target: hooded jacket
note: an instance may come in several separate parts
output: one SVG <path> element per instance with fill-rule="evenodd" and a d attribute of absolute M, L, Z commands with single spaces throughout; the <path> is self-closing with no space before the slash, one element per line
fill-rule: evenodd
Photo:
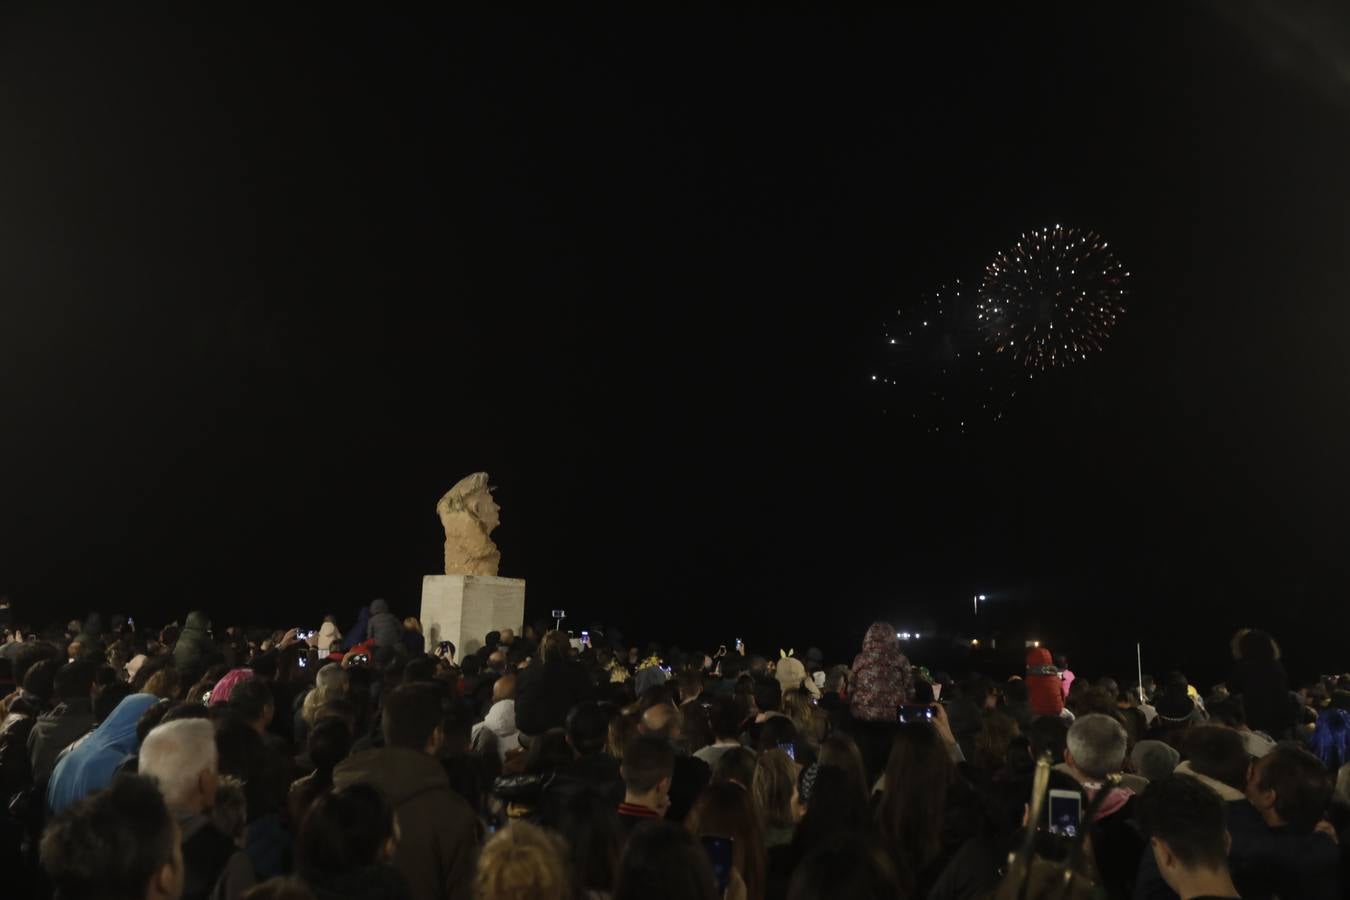
<path fill-rule="evenodd" d="M 200 611 L 192 611 L 187 617 L 174 648 L 173 653 L 176 665 L 179 670 L 193 675 L 188 680 L 194 680 L 210 666 L 219 655 L 210 635 L 211 621 L 205 613 Z"/>
<path fill-rule="evenodd" d="M 1040 646 L 1027 652 L 1026 659 L 1026 670 L 1025 681 L 1027 688 L 1029 705 L 1036 716 L 1060 716 L 1064 708 L 1064 695 L 1058 671 L 1055 667 L 1049 650 Z"/>
<path fill-rule="evenodd" d="M 909 702 L 913 694 L 913 687 L 910 663 L 900 650 L 896 631 L 890 624 L 877 622 L 871 625 L 866 633 L 861 652 L 855 658 L 852 669 L 853 679 L 850 688 L 850 708 L 854 717 L 861 720 L 895 722 L 898 706 Z"/>
<path fill-rule="evenodd" d="M 349 651 L 366 640 L 371 612 L 369 606 L 364 606 L 359 609 L 356 620 L 351 629 L 347 634 L 342 644 L 342 648 Z"/>
<path fill-rule="evenodd" d="M 122 763 L 140 748 L 135 727 L 141 715 L 160 700 L 157 696 L 146 694 L 134 694 L 125 698 L 94 731 L 74 746 L 55 766 L 47 791 L 47 804 L 55 814 L 88 795 L 107 786 Z"/>
<path fill-rule="evenodd" d="M 370 638 L 374 639 L 376 647 L 392 649 L 401 643 L 403 630 L 401 622 L 389 612 L 388 603 L 383 599 L 376 599 L 370 605 L 370 616 L 368 626 L 368 634 Z"/>
<path fill-rule="evenodd" d="M 388 747 L 361 752 L 347 758 L 333 772 L 334 787 L 339 790 L 353 783 L 368 783 L 380 790 L 398 817 L 402 835 L 391 864 L 406 878 L 413 900 L 469 900 L 472 894 L 478 837 L 477 817 L 466 801 L 451 790 L 446 772 L 434 756 L 409 748 Z"/>
<path fill-rule="evenodd" d="M 507 753 L 519 747 L 519 735 L 515 721 L 515 701 L 511 699 L 503 699 L 493 704 L 483 721 L 473 727 L 471 739 L 475 749 L 494 743 L 500 760 L 504 760 Z"/>
<path fill-rule="evenodd" d="M 574 705 L 593 698 L 594 688 L 585 671 L 580 665 L 569 660 L 559 659 L 541 661 L 537 659 L 517 675 L 515 711 L 517 729 L 528 736 L 542 734 L 552 728 L 565 726 L 566 715 Z"/>

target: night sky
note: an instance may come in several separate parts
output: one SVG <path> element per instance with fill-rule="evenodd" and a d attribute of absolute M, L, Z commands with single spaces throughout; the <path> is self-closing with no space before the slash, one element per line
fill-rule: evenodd
<path fill-rule="evenodd" d="M 293 626 L 385 595 L 400 614 L 417 613 L 420 578 L 442 562 L 435 500 L 465 473 L 487 469 L 500 487 L 502 574 L 528 578 L 527 616 L 555 609 L 620 625 L 630 637 L 712 645 L 739 635 L 761 648 L 814 643 L 850 655 L 870 620 L 967 633 L 971 592 L 990 594 L 989 621 L 1024 625 L 1058 648 L 1124 670 L 1142 639 L 1150 668 L 1217 664 L 1236 625 L 1264 624 L 1285 644 L 1293 669 L 1346 667 L 1337 611 L 1344 608 L 1350 223 L 1350 15 L 1333 3 L 1284 3 L 1273 13 L 1234 3 L 906 13 L 895 17 L 373 18 L 184 9 L 67 11 L 35 2 L 0 11 L 0 588 L 33 620 L 115 609 L 160 622 L 202 606 L 218 619 Z M 953 277 L 973 278 L 1023 231 L 1059 222 L 1100 231 L 1132 272 L 1129 308 L 1103 353 L 1035 382 L 999 426 L 963 436 L 922 434 L 882 407 L 869 381 L 884 314 Z"/>

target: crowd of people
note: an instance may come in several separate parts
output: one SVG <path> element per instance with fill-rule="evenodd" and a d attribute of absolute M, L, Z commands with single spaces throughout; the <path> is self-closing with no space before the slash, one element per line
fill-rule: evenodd
<path fill-rule="evenodd" d="M 829 666 L 821 653 L 754 655 L 740 645 L 697 652 L 622 646 L 595 631 L 580 639 L 539 625 L 491 632 L 470 647 L 427 641 L 416 618 L 399 619 L 377 599 L 344 630 L 334 616 L 310 628 L 263 634 L 220 628 L 199 610 L 156 632 L 100 615 L 40 634 L 14 624 L 0 647 L 0 859 L 6 898 L 235 900 L 612 898 L 616 900 L 814 900 L 820 898 L 1140 897 L 1334 898 L 1343 896 L 1350 824 L 1350 674 L 1291 686 L 1274 639 L 1256 630 L 1233 638 L 1231 678 L 1202 693 L 1181 672 L 1126 685 L 1030 647 L 1023 672 L 1002 681 L 972 673 L 957 680 L 908 660 L 891 625 L 872 624 L 853 659 Z"/>

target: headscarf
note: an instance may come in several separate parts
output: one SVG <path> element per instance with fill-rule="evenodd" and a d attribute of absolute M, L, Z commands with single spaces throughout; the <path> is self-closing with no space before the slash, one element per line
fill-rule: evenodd
<path fill-rule="evenodd" d="M 125 697 L 102 723 L 69 750 L 58 762 L 51 776 L 47 791 L 47 803 L 52 812 L 57 813 L 94 792 L 107 786 L 122 763 L 139 749 L 136 727 L 141 714 L 161 700 L 154 695 L 139 693 Z"/>
<path fill-rule="evenodd" d="M 854 717 L 861 720 L 895 722 L 899 705 L 909 702 L 913 694 L 912 674 L 909 661 L 900 650 L 898 637 L 894 627 L 886 623 L 878 622 L 872 624 L 866 633 L 861 652 L 855 658 L 852 669 L 853 679 L 850 688 L 850 708 Z"/>
<path fill-rule="evenodd" d="M 490 732 L 496 737 L 497 751 L 500 759 L 504 760 L 508 752 L 520 747 L 519 733 L 515 722 L 515 700 L 505 699 L 493 703 L 480 727 Z"/>
<path fill-rule="evenodd" d="M 1026 669 L 1025 680 L 1027 688 L 1029 706 L 1035 716 L 1060 716 L 1064 708 L 1064 696 L 1058 670 L 1054 665 L 1050 651 L 1043 647 L 1037 647 L 1028 651 L 1026 658 Z"/>

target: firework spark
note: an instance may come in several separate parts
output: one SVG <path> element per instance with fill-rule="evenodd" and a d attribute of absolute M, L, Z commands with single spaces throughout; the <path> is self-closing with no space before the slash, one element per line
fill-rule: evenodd
<path fill-rule="evenodd" d="M 1056 225 L 1023 235 L 1011 249 L 1000 253 L 987 265 L 976 306 L 979 323 L 995 352 L 1005 353 L 1029 369 L 1042 371 L 1078 362 L 1101 350 L 1125 309 L 1128 274 L 1099 234 Z"/>

